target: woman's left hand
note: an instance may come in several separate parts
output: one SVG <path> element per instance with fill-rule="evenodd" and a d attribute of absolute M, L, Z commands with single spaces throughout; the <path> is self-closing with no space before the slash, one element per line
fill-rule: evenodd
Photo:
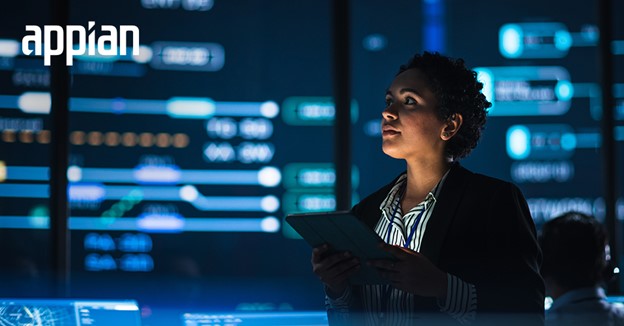
<path fill-rule="evenodd" d="M 394 287 L 407 292 L 421 296 L 434 297 L 441 299 L 446 298 L 447 286 L 447 274 L 439 269 L 422 254 L 406 248 L 385 244 L 380 245 L 384 251 L 388 252 L 397 258 L 395 261 L 389 260 L 372 260 L 368 262 L 371 266 L 376 267 L 382 276 L 390 281 Z"/>

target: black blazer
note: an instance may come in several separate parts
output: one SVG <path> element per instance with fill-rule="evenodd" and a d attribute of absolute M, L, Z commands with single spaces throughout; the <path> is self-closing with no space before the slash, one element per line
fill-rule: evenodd
<path fill-rule="evenodd" d="M 469 171 L 458 164 L 454 164 L 441 190 L 422 241 L 420 252 L 440 269 L 476 286 L 477 292 L 477 321 L 490 321 L 499 316 L 498 322 L 525 324 L 542 324 L 544 314 L 544 284 L 539 272 L 541 253 L 536 237 L 536 230 L 527 204 L 520 190 L 513 184 Z M 364 199 L 353 208 L 353 212 L 373 230 L 382 214 L 379 207 L 397 179 Z M 440 312 L 434 298 L 423 298 L 414 309 L 435 312 Z M 359 290 L 354 287 L 353 292 L 357 298 Z"/>

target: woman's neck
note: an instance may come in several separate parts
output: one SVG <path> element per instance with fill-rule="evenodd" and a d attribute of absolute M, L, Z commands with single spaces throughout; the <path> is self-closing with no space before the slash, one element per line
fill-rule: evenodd
<path fill-rule="evenodd" d="M 407 180 L 405 192 L 403 198 L 403 207 L 408 206 L 411 208 L 424 200 L 428 194 L 435 186 L 449 169 L 451 165 L 452 161 L 448 160 L 441 160 L 436 162 L 407 162 Z"/>

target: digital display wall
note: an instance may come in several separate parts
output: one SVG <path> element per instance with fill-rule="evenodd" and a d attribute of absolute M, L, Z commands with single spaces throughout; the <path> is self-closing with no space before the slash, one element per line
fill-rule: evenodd
<path fill-rule="evenodd" d="M 141 305 L 193 307 L 206 310 L 323 310 L 322 287 L 310 270 L 310 248 L 282 220 L 287 213 L 334 210 L 333 127 L 331 21 L 331 2 L 180 0 L 135 0 L 101 3 L 70 1 L 70 22 L 101 32 L 102 25 L 135 25 L 140 31 L 140 44 L 129 43 L 126 56 L 75 56 L 71 70 L 69 186 L 71 245 L 72 295 L 135 298 Z M 381 152 L 380 121 L 385 91 L 400 66 L 417 51 L 434 50 L 465 59 L 485 84 L 484 92 L 493 104 L 481 144 L 462 164 L 475 171 L 517 183 L 525 195 L 538 228 L 546 220 L 570 208 L 603 216 L 599 118 L 602 113 L 597 71 L 598 16 L 582 2 L 516 2 L 398 1 L 359 1 L 351 3 L 353 203 L 394 179 L 404 168 L 404 163 L 388 158 Z M 0 242 L 9 249 L 2 272 L 23 281 L 5 289 L 5 296 L 42 293 L 38 288 L 49 270 L 48 217 L 50 119 L 50 72 L 41 58 L 21 54 L 21 39 L 26 34 L 25 25 L 45 25 L 49 19 L 45 2 L 32 0 L 11 5 L 0 17 Z M 615 18 L 614 44 L 617 149 L 621 154 L 624 137 L 624 25 Z M 624 219 L 622 195 L 618 194 L 619 216 Z M 624 184 L 621 173 L 617 176 L 619 188 Z M 137 46 L 139 55 L 130 53 Z"/>
<path fill-rule="evenodd" d="M 143 303 L 211 306 L 224 309 L 261 310 L 319 309 L 322 305 L 322 292 L 309 267 L 310 248 L 282 225 L 286 212 L 329 210 L 336 208 L 333 193 L 332 122 L 329 3 L 268 5 L 259 1 L 236 3 L 204 1 L 138 1 L 131 3 L 123 1 L 116 4 L 71 3 L 71 24 L 94 28 L 96 41 L 103 26 L 136 25 L 140 30 L 140 44 L 129 44 L 140 49 L 140 55 L 75 57 L 71 70 L 69 188 L 71 242 L 72 294 L 78 296 L 98 295 L 139 298 Z M 47 145 L 50 132 L 49 70 L 40 57 L 27 57 L 18 52 L 25 22 L 21 16 L 15 34 L 3 36 L 6 45 L 2 101 L 6 129 L 2 144 L 3 178 L 0 190 L 3 202 L 2 227 L 13 234 L 48 228 L 47 198 L 49 193 Z"/>
<path fill-rule="evenodd" d="M 569 210 L 583 211 L 604 220 L 604 210 L 600 120 L 602 113 L 598 43 L 599 39 L 597 4 L 557 1 L 549 3 L 515 1 L 511 3 L 483 5 L 454 4 L 448 7 L 451 20 L 448 39 L 455 52 L 461 51 L 478 72 L 480 78 L 485 84 L 484 93 L 493 104 L 483 141 L 466 163 L 476 170 L 517 183 L 525 195 L 538 228 L 547 220 Z M 615 132 L 617 159 L 617 214 L 620 221 L 624 216 L 624 202 L 621 191 L 624 180 L 621 172 L 624 135 L 624 73 L 623 28 L 621 20 L 622 3 L 613 3 L 614 40 L 612 44 L 616 127 Z M 569 9 L 566 14 L 557 9 L 563 7 Z"/>

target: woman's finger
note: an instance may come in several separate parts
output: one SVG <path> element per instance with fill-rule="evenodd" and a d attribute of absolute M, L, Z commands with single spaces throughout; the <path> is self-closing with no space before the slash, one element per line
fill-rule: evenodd
<path fill-rule="evenodd" d="M 367 263 L 370 265 L 377 268 L 378 269 L 395 272 L 398 271 L 398 266 L 399 262 L 390 260 L 371 260 Z"/>

